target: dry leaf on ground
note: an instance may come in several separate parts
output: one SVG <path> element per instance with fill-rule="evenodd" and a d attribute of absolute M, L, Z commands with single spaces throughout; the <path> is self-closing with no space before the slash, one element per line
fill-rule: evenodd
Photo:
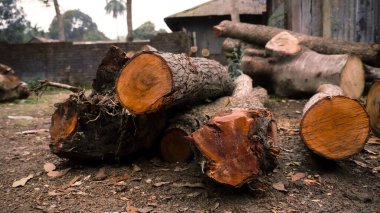
<path fill-rule="evenodd" d="M 56 168 L 56 167 L 53 163 L 47 162 L 49 163 L 45 163 L 43 167 L 44 169 L 47 173 L 54 171 Z"/>
<path fill-rule="evenodd" d="M 26 177 L 22 178 L 19 180 L 13 182 L 12 187 L 14 187 L 25 186 L 25 185 L 27 182 L 29 180 L 35 176 L 32 174 L 30 174 Z"/>
<path fill-rule="evenodd" d="M 305 173 L 297 173 L 291 176 L 291 181 L 294 182 L 298 180 L 302 179 L 307 176 L 306 175 Z"/>
<path fill-rule="evenodd" d="M 286 190 L 284 185 L 282 181 L 272 184 L 272 187 L 277 190 L 280 191 L 287 192 L 287 190 Z"/>

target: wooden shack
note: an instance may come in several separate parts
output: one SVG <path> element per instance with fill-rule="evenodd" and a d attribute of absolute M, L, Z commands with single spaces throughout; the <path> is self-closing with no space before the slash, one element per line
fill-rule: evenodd
<path fill-rule="evenodd" d="M 169 28 L 173 31 L 186 31 L 193 39 L 193 45 L 198 47 L 198 56 L 203 48 L 207 48 L 210 53 L 210 57 L 223 61 L 223 57 L 221 53 L 221 48 L 224 38 L 217 38 L 214 34 L 212 27 L 218 24 L 223 20 L 231 20 L 230 13 L 230 6 L 232 1 L 235 1 L 235 4 L 240 17 L 240 22 L 259 24 L 266 24 L 267 21 L 266 16 L 266 1 L 264 0 L 213 0 L 195 7 L 169 16 L 164 19 Z"/>

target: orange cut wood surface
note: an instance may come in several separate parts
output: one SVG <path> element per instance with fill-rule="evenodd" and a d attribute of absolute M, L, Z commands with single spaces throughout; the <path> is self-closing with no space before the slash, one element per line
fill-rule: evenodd
<path fill-rule="evenodd" d="M 189 160 L 193 155 L 193 151 L 191 147 L 191 140 L 186 138 L 189 136 L 183 130 L 179 129 L 172 129 L 168 131 L 167 131 L 163 137 L 160 143 L 161 154 L 163 159 L 169 162 L 185 162 Z"/>
<path fill-rule="evenodd" d="M 373 133 L 379 137 L 380 137 L 380 80 L 377 80 L 372 83 L 370 90 L 368 94 L 367 99 L 366 109 L 368 113 L 370 119 L 370 123 Z"/>
<path fill-rule="evenodd" d="M 136 56 L 132 59 L 127 64 L 122 70 L 116 84 L 116 92 L 122 106 L 128 109 L 133 113 L 138 114 L 145 112 L 154 111 L 160 107 L 163 102 L 163 97 L 171 92 L 172 86 L 172 79 L 170 69 L 163 59 L 157 55 L 149 53 L 143 53 Z"/>
<path fill-rule="evenodd" d="M 51 120 L 50 135 L 52 140 L 52 144 L 59 145 L 60 140 L 64 140 L 70 137 L 74 134 L 78 121 L 78 116 L 77 107 L 76 103 L 72 102 L 69 100 L 58 106 L 58 107 L 52 116 Z"/>
<path fill-rule="evenodd" d="M 363 147 L 368 138 L 369 132 L 369 121 L 368 116 L 363 107 L 355 100 L 342 96 L 333 96 L 331 97 L 325 97 L 312 106 L 310 108 L 305 114 L 301 122 L 301 136 L 308 148 L 317 154 L 327 158 L 336 160 L 346 158 L 359 152 Z"/>

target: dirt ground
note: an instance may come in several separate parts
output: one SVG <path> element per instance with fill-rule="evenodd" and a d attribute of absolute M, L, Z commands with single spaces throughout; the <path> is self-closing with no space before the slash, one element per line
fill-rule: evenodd
<path fill-rule="evenodd" d="M 380 139 L 372 136 L 363 151 L 354 157 L 337 162 L 323 160 L 311 154 L 304 146 L 298 134 L 299 122 L 304 101 L 273 99 L 268 103 L 268 107 L 275 115 L 279 126 L 280 146 L 282 151 L 279 157 L 279 165 L 273 173 L 248 186 L 237 189 L 216 184 L 203 175 L 199 166 L 196 162 L 171 164 L 163 162 L 157 157 L 142 157 L 132 162 L 109 165 L 104 164 L 93 166 L 79 165 L 51 154 L 48 147 L 49 141 L 49 132 L 34 134 L 22 134 L 22 131 L 36 129 L 48 129 L 50 125 L 50 117 L 54 109 L 53 104 L 68 97 L 68 92 L 55 91 L 47 93 L 37 102 L 36 97 L 31 97 L 27 100 L 0 104 L 0 186 L 1 190 L 0 205 L 1 212 L 380 212 L 380 171 L 376 171 L 380 165 Z M 53 163 L 61 177 L 49 177 L 44 169 L 45 163 Z M 34 175 L 24 186 L 12 187 L 14 182 L 30 175 Z M 31 116 L 26 118 L 13 116 Z M 285 190 L 279 190 L 283 184 Z"/>

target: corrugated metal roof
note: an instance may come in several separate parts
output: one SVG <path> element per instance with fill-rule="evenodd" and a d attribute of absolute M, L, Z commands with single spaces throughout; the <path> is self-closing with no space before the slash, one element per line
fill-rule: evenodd
<path fill-rule="evenodd" d="M 240 14 L 248 14 L 259 15 L 266 12 L 266 0 L 213 0 L 197 6 L 178 13 L 172 15 L 166 18 L 192 17 L 209 16 L 221 16 L 230 14 L 230 9 L 231 1 L 238 1 L 237 8 Z"/>

